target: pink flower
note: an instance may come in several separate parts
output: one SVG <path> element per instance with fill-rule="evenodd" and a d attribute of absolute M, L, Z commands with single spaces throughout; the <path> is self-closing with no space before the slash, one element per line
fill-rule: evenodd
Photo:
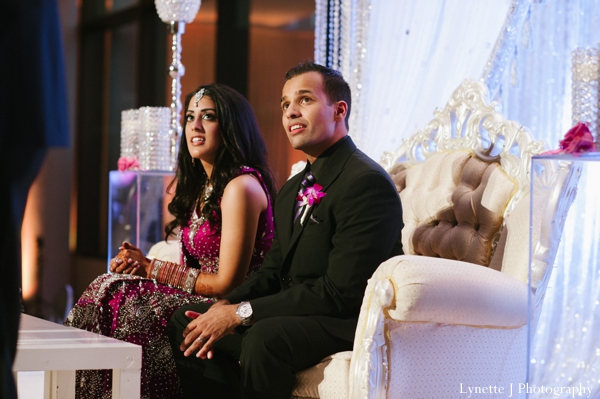
<path fill-rule="evenodd" d="M 300 191 L 295 199 L 298 201 L 302 201 L 300 206 L 308 205 L 304 209 L 301 219 L 301 225 L 303 225 L 309 210 L 313 205 L 318 205 L 326 194 L 327 193 L 322 192 L 323 187 L 320 185 L 315 183 L 313 186 L 305 188 L 304 192 Z"/>
<path fill-rule="evenodd" d="M 139 168 L 139 164 L 138 160 L 136 156 L 132 156 L 134 157 L 120 157 L 118 160 L 118 170 L 122 172 L 124 171 L 131 170 L 136 170 Z"/>
<path fill-rule="evenodd" d="M 320 191 L 324 188 L 318 184 L 314 184 L 314 185 L 305 189 L 303 193 L 299 192 L 296 198 L 297 201 L 302 201 L 301 206 L 308 204 L 309 207 L 314 205 L 312 204 L 318 204 L 322 201 L 320 200 L 327 194 Z"/>
<path fill-rule="evenodd" d="M 560 142 L 560 148 L 558 149 L 544 152 L 544 154 L 572 154 L 576 156 L 580 155 L 583 153 L 593 151 L 597 151 L 593 137 L 585 123 L 579 122 L 566 133 L 564 137 Z"/>

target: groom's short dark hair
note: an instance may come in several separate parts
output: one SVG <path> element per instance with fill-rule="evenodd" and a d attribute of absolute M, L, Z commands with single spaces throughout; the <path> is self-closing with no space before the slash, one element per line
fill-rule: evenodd
<path fill-rule="evenodd" d="M 331 103 L 342 100 L 347 103 L 347 112 L 345 120 L 346 127 L 349 128 L 349 122 L 348 124 L 351 108 L 351 91 L 349 86 L 339 71 L 321 65 L 308 60 L 297 65 L 292 68 L 285 74 L 284 81 L 285 82 L 297 76 L 310 72 L 317 72 L 322 76 L 323 82 L 323 90 Z"/>

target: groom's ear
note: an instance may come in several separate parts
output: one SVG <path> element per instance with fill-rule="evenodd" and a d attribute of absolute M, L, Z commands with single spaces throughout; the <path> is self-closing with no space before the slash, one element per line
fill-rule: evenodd
<path fill-rule="evenodd" d="M 348 106 L 346 102 L 342 100 L 336 102 L 335 113 L 335 117 L 336 121 L 343 121 L 345 118 L 347 113 L 348 107 Z"/>

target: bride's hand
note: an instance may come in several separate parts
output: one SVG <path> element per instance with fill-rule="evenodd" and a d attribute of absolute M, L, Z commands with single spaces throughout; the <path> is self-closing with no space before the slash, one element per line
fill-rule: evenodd
<path fill-rule="evenodd" d="M 141 250 L 128 242 L 124 242 L 120 248 L 120 252 L 111 262 L 110 267 L 110 271 L 114 273 L 131 274 L 139 275 L 145 278 L 149 273 L 150 260 L 144 256 Z"/>
<path fill-rule="evenodd" d="M 119 253 L 115 258 L 111 259 L 110 266 L 109 270 L 113 273 L 122 274 L 136 274 L 135 270 L 140 266 L 131 259 L 124 256 L 122 258 Z"/>

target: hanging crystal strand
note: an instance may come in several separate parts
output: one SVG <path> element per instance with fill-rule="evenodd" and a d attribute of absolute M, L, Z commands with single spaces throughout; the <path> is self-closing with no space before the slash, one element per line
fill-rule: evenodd
<path fill-rule="evenodd" d="M 329 67 L 333 67 L 333 44 L 335 40 L 335 33 L 332 28 L 333 14 L 333 7 L 330 1 L 328 5 L 327 32 L 327 39 L 326 60 L 327 60 L 325 65 Z M 331 0 L 334 1 L 339 1 L 337 0 Z"/>
<path fill-rule="evenodd" d="M 497 100 L 497 93 L 499 92 L 501 84 L 505 75 L 505 70 L 510 70 L 509 58 L 516 53 L 514 51 L 519 30 L 526 14 L 530 7 L 530 0 L 513 0 L 506 18 L 504 25 L 492 52 L 487 62 L 481 79 L 487 86 L 489 90 L 491 99 Z"/>
<path fill-rule="evenodd" d="M 333 40 L 332 41 L 332 62 L 331 67 L 336 70 L 339 70 L 340 66 L 339 56 L 340 48 L 340 39 L 341 35 L 340 28 L 340 2 L 343 0 L 334 0 L 332 5 L 331 22 L 330 30 L 332 33 Z"/>
<path fill-rule="evenodd" d="M 573 126 L 579 122 L 586 123 L 597 143 L 599 138 L 599 123 L 600 87 L 599 83 L 600 77 L 600 49 L 593 47 L 589 48 L 577 48 L 572 53 L 572 122 Z"/>
<path fill-rule="evenodd" d="M 367 73 L 363 74 L 367 66 L 367 56 L 368 36 L 371 6 L 371 0 L 358 0 L 356 5 L 355 32 L 355 42 L 351 44 L 354 47 L 353 52 L 353 58 L 351 62 L 352 73 L 349 78 L 349 81 L 352 92 L 352 111 L 349 120 L 351 134 L 359 146 L 362 144 L 363 136 L 363 127 L 366 123 L 366 116 L 363 118 L 361 104 L 366 92 L 365 87 L 369 86 L 366 80 Z"/>
<path fill-rule="evenodd" d="M 340 52 L 339 69 L 346 80 L 350 80 L 353 53 L 352 48 L 353 50 L 352 42 L 354 44 L 356 27 L 354 22 L 356 18 L 357 0 L 343 0 L 341 4 L 341 13 L 340 17 L 341 21 L 340 48 Z"/>
<path fill-rule="evenodd" d="M 181 62 L 181 36 L 185 31 L 185 22 L 171 21 L 169 26 L 172 37 L 172 61 L 169 67 L 169 74 L 172 79 L 171 86 L 171 102 L 170 106 L 171 114 L 171 126 L 169 132 L 170 141 L 171 171 L 175 169 L 179 140 L 182 128 L 180 122 L 180 115 L 182 108 L 181 99 L 181 86 L 180 79 L 185 73 L 185 68 Z"/>
<path fill-rule="evenodd" d="M 315 50 L 314 55 L 314 62 L 322 65 L 326 65 L 327 55 L 327 15 L 327 6 L 328 0 L 316 0 L 315 9 L 315 41 L 314 46 Z"/>

